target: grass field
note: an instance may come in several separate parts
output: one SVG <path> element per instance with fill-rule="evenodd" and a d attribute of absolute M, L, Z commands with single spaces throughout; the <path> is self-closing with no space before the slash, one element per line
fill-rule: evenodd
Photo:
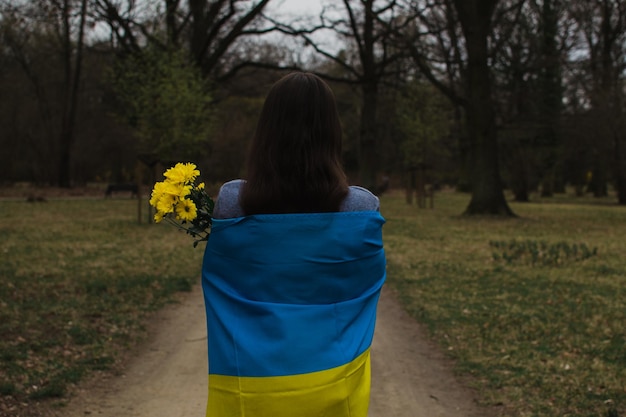
<path fill-rule="evenodd" d="M 70 386 L 91 371 L 114 368 L 122 353 L 144 336 L 142 318 L 171 300 L 176 292 L 189 290 L 199 279 L 203 246 L 193 249 L 191 237 L 168 225 L 138 224 L 136 199 L 56 199 L 41 203 L 28 203 L 24 201 L 0 201 L 0 411 L 0 415 L 19 415 L 15 410 L 38 399 L 62 397 Z"/>
<path fill-rule="evenodd" d="M 545 416 L 626 417 L 626 209 L 605 200 L 577 199 L 562 196 L 526 204 L 511 204 L 517 219 L 467 218 L 460 216 L 468 201 L 468 195 L 443 192 L 436 197 L 434 210 L 407 206 L 401 193 L 382 196 L 382 212 L 387 220 L 384 231 L 390 284 L 398 288 L 409 313 L 428 326 L 434 339 L 456 360 L 459 372 L 470 374 L 486 405 L 497 405 L 506 416 Z M 35 203 L 0 200 L 0 415 L 19 415 L 6 411 L 41 399 L 62 397 L 70 386 L 94 370 L 114 368 L 124 352 L 143 336 L 142 318 L 171 300 L 176 292 L 189 290 L 199 277 L 203 246 L 193 249 L 192 238 L 167 225 L 136 224 L 136 201 L 125 199 L 69 199 Z"/>
<path fill-rule="evenodd" d="M 387 220 L 384 231 L 388 263 L 389 283 L 397 288 L 409 312 L 418 320 L 428 326 L 434 338 L 456 361 L 459 372 L 473 375 L 484 404 L 500 406 L 505 416 L 596 416 L 609 417 L 626 416 L 626 209 L 606 200 L 560 196 L 531 203 L 510 205 L 520 218 L 506 220 L 486 217 L 470 218 L 460 216 L 470 196 L 445 192 L 437 195 L 434 210 L 407 205 L 400 194 L 382 197 L 382 211 Z"/>

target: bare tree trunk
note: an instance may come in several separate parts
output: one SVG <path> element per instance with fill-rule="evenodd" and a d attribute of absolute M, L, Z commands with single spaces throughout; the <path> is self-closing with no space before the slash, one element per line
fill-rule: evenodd
<path fill-rule="evenodd" d="M 614 175 L 615 184 L 618 190 L 618 199 L 620 193 L 619 189 L 623 186 L 623 173 L 620 144 L 623 128 L 622 120 L 623 116 L 623 98 L 621 72 L 618 68 L 619 63 L 616 58 L 616 53 L 623 54 L 621 45 L 618 41 L 626 28 L 626 21 L 623 8 L 619 4 L 607 0 L 603 0 L 595 4 L 600 19 L 597 31 L 597 40 L 595 44 L 589 39 L 589 47 L 591 51 L 591 69 L 595 84 L 592 99 L 592 106 L 598 115 L 597 128 L 599 141 L 595 143 L 591 150 L 593 159 L 593 175 L 590 187 L 595 197 L 606 197 L 608 193 L 608 183 L 610 174 Z M 614 152 L 614 165 L 612 173 L 606 163 L 610 156 Z"/>
<path fill-rule="evenodd" d="M 177 26 L 176 18 L 176 14 L 180 1 L 181 0 L 165 0 L 165 17 L 167 32 L 167 40 L 170 47 L 179 47 L 179 30 Z"/>
<path fill-rule="evenodd" d="M 541 197 L 553 197 L 559 179 L 558 168 L 560 164 L 560 141 L 558 127 L 561 110 L 562 95 L 561 90 L 560 59 L 557 43 L 558 29 L 558 4 L 553 0 L 544 0 L 541 12 L 541 52 L 542 66 L 540 76 L 541 97 L 539 107 L 539 117 L 541 121 L 540 143 L 545 151 L 544 159 L 542 164 L 543 177 L 541 181 Z"/>
<path fill-rule="evenodd" d="M 488 49 L 487 40 L 491 26 L 491 17 L 498 0 L 453 0 L 465 37 L 468 57 L 466 87 L 467 105 L 466 120 L 471 146 L 472 176 L 472 198 L 465 211 L 467 215 L 486 214 L 514 216 L 505 199 L 499 168 L 497 134 L 492 96 L 492 83 L 488 61 Z"/>
<path fill-rule="evenodd" d="M 619 205 L 626 205 L 626 150 L 623 145 L 624 145 L 624 136 L 620 135 L 615 138 L 615 165 L 616 185 L 618 201 Z"/>
<path fill-rule="evenodd" d="M 406 180 L 406 200 L 407 204 L 413 204 L 413 197 L 416 192 L 417 183 L 416 168 L 414 167 L 409 167 L 407 171 L 408 173 L 408 177 Z"/>
<path fill-rule="evenodd" d="M 359 164 L 360 182 L 362 186 L 374 192 L 376 189 L 376 174 L 378 166 L 377 135 L 377 107 L 378 95 L 377 82 L 365 83 L 361 87 L 363 92 L 360 123 L 359 154 Z"/>
<path fill-rule="evenodd" d="M 65 99 L 63 105 L 63 110 L 61 124 L 59 155 L 59 169 L 58 184 L 62 187 L 70 187 L 72 177 L 71 173 L 72 163 L 72 149 L 75 139 L 75 123 L 77 110 L 78 96 L 82 65 L 82 58 L 84 39 L 84 29 L 86 16 L 87 0 L 82 0 L 81 4 L 78 39 L 76 44 L 75 59 L 72 59 L 74 47 L 72 47 L 70 13 L 70 7 L 69 0 L 64 0 L 63 5 L 63 39 L 65 75 L 64 86 L 64 91 Z"/>
<path fill-rule="evenodd" d="M 605 164 L 602 158 L 596 157 L 594 163 L 595 167 L 593 170 L 591 183 L 589 185 L 590 191 L 593 193 L 594 197 L 600 198 L 608 196 L 607 177 L 607 173 L 605 168 Z"/>
<path fill-rule="evenodd" d="M 512 177 L 510 185 L 511 189 L 514 194 L 514 200 L 517 202 L 530 202 L 529 193 L 530 186 L 529 182 L 528 163 L 528 158 L 525 151 L 522 146 L 518 146 L 509 152 L 513 153 L 511 165 Z"/>
<path fill-rule="evenodd" d="M 374 37 L 374 0 L 367 0 L 363 2 L 364 8 L 364 17 L 362 37 L 359 47 L 360 59 L 363 67 L 362 90 L 362 105 L 359 156 L 359 166 L 361 185 L 373 192 L 376 190 L 376 176 L 378 164 L 377 155 L 377 120 L 378 86 L 377 66 L 374 48 L 375 44 Z M 354 33 L 358 33 L 355 26 Z"/>
<path fill-rule="evenodd" d="M 208 2 L 204 0 L 189 0 L 189 4 L 191 20 L 191 54 L 196 63 L 206 76 L 211 73 L 218 67 L 221 59 L 238 38 L 245 35 L 248 27 L 263 11 L 270 0 L 261 0 L 250 6 L 247 10 L 241 11 L 234 1 L 219 0 Z"/>

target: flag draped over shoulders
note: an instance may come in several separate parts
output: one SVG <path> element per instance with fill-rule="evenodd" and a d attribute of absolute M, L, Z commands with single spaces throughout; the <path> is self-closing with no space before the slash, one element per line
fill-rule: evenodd
<path fill-rule="evenodd" d="M 257 215 L 227 219 L 215 219 L 205 253 L 202 276 L 207 318 L 209 366 L 209 389 L 207 417 L 266 417 L 299 416 L 366 417 L 369 401 L 370 379 L 370 348 L 373 337 L 378 299 L 385 277 L 385 258 L 382 241 L 383 216 L 374 211 L 331 213 Z"/>

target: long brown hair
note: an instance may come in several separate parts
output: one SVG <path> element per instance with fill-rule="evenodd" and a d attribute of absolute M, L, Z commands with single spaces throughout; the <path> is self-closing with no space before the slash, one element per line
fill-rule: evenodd
<path fill-rule="evenodd" d="M 341 165 L 342 132 L 333 92 L 323 80 L 310 73 L 295 72 L 285 76 L 273 85 L 264 103 L 248 155 L 246 180 L 240 196 L 240 202 L 245 214 L 276 213 L 320 212 L 339 211 L 340 204 L 347 194 L 348 188 L 346 176 Z"/>

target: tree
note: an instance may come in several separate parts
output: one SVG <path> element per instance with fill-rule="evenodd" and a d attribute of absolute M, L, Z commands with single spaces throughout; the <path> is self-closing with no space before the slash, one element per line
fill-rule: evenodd
<path fill-rule="evenodd" d="M 75 140 L 75 125 L 78 102 L 78 94 L 81 77 L 83 52 L 87 7 L 87 0 L 80 0 L 80 6 L 77 33 L 75 42 L 72 35 L 72 19 L 73 7 L 70 0 L 63 0 L 61 8 L 62 22 L 61 42 L 64 68 L 62 114 L 60 139 L 59 176 L 58 182 L 61 187 L 70 187 L 72 176 L 71 172 L 72 164 L 72 150 Z"/>
<path fill-rule="evenodd" d="M 319 25 L 301 29 L 274 22 L 285 33 L 302 37 L 306 45 L 312 47 L 316 53 L 334 63 L 343 70 L 345 76 L 340 77 L 327 73 L 318 74 L 329 80 L 358 85 L 361 94 L 359 130 L 358 168 L 359 172 L 359 182 L 365 187 L 375 191 L 377 170 L 379 169 L 378 118 L 379 93 L 381 85 L 385 79 L 395 73 L 395 64 L 403 55 L 403 51 L 396 49 L 393 40 L 393 34 L 401 26 L 407 25 L 410 18 L 396 19 L 400 7 L 396 0 L 387 0 L 383 1 L 369 0 L 356 1 L 350 0 L 343 0 L 340 6 L 330 6 L 321 13 Z M 332 31 L 337 38 L 346 41 L 346 49 L 334 50 L 323 45 L 310 35 L 321 30 Z"/>
<path fill-rule="evenodd" d="M 550 196 L 556 191 L 564 191 L 562 127 L 563 93 L 563 65 L 571 47 L 571 36 L 570 21 L 563 13 L 563 4 L 558 0 L 532 1 L 517 4 L 502 2 L 496 13 L 492 38 L 492 72 L 495 86 L 494 95 L 497 103 L 496 112 L 500 134 L 501 159 L 504 163 L 503 170 L 508 185 L 514 193 L 516 201 L 529 201 L 529 193 L 541 185 L 542 196 Z"/>
<path fill-rule="evenodd" d="M 190 57 L 201 70 L 204 77 L 219 78 L 229 74 L 230 68 L 223 68 L 223 59 L 239 39 L 246 36 L 264 34 L 274 29 L 262 23 L 261 14 L 271 0 L 191 0 L 184 2 L 177 0 L 164 0 L 160 2 L 147 3 L 153 7 L 148 9 L 146 4 L 129 0 L 95 0 L 97 18 L 107 23 L 116 42 L 127 52 L 139 53 L 147 43 L 162 49 L 182 48 L 188 52 Z"/>
<path fill-rule="evenodd" d="M 570 11 L 577 23 L 579 32 L 586 46 L 585 50 L 587 54 L 583 62 L 588 75 L 586 79 L 587 91 L 594 121 L 595 140 L 590 150 L 593 161 L 592 190 L 596 196 L 607 196 L 606 182 L 609 176 L 611 165 L 620 204 L 626 204 L 626 138 L 624 121 L 624 76 L 626 51 L 625 47 L 626 37 L 626 3 L 622 0 L 594 0 L 592 1 L 576 3 Z"/>
<path fill-rule="evenodd" d="M 188 62 L 186 55 L 179 51 L 165 51 L 154 48 L 148 48 L 140 55 L 129 55 L 117 66 L 113 79 L 115 90 L 123 105 L 121 114 L 134 127 L 139 143 L 140 153 L 155 154 L 160 160 L 169 160 L 185 158 L 197 158 L 208 150 L 208 137 L 212 122 L 211 98 L 208 91 L 208 86 L 196 68 Z"/>
<path fill-rule="evenodd" d="M 215 126 L 212 131 L 216 140 L 211 143 L 211 153 L 206 162 L 205 179 L 221 180 L 242 177 L 242 169 L 248 147 L 249 140 L 254 134 L 258 117 L 261 111 L 264 99 L 264 93 L 257 96 L 243 96 L 234 94 L 225 97 L 216 104 Z"/>
<path fill-rule="evenodd" d="M 543 0 L 539 14 L 541 16 L 540 23 L 540 49 L 539 98 L 538 117 L 540 128 L 539 143 L 545 149 L 542 173 L 542 186 L 541 195 L 545 197 L 552 196 L 557 182 L 560 184 L 559 189 L 563 189 L 563 178 L 558 178 L 561 164 L 561 142 L 559 128 L 562 106 L 561 56 L 558 46 L 559 15 L 563 6 L 559 0 Z"/>
<path fill-rule="evenodd" d="M 75 141 L 76 119 L 81 78 L 83 50 L 87 20 L 87 0 L 39 0 L 13 5 L 3 2 L 2 7 L 3 14 L 14 20 L 15 26 L 4 25 L 4 38 L 14 58 L 20 65 L 32 84 L 36 95 L 40 101 L 41 116 L 46 124 L 57 124 L 58 128 L 50 129 L 48 135 L 58 131 L 58 136 L 53 139 L 53 147 L 57 163 L 56 183 L 63 187 L 71 186 L 72 152 Z M 58 100 L 49 100 L 50 92 L 46 93 L 41 80 L 41 76 L 33 66 L 34 57 L 29 55 L 29 44 L 39 37 L 45 39 L 53 49 L 55 58 L 60 64 L 62 74 L 59 83 Z"/>
<path fill-rule="evenodd" d="M 400 102 L 397 118 L 397 123 L 404 138 L 401 144 L 401 150 L 405 163 L 411 174 L 410 184 L 408 188 L 412 189 L 417 186 L 418 195 L 423 194 L 426 183 L 425 174 L 426 169 L 434 170 L 436 163 L 450 157 L 449 151 L 442 140 L 449 135 L 452 117 L 452 109 L 448 100 L 431 85 L 424 82 L 414 82 L 406 85 Z M 431 183 L 435 182 L 435 178 L 430 177 Z M 417 170 L 418 178 L 413 178 Z"/>
<path fill-rule="evenodd" d="M 492 17 L 499 0 L 454 0 L 453 4 L 461 25 L 465 40 L 467 59 L 467 73 L 465 89 L 467 99 L 466 114 L 468 131 L 471 145 L 472 177 L 472 197 L 465 214 L 492 214 L 509 216 L 513 214 L 504 197 L 503 188 L 499 169 L 497 133 L 492 93 L 492 81 L 489 68 L 489 51 L 487 41 L 492 29 Z"/>
<path fill-rule="evenodd" d="M 494 32 L 498 38 L 497 53 L 493 54 L 492 69 L 494 77 L 494 82 L 497 86 L 495 97 L 497 105 L 497 115 L 499 122 L 500 154 L 505 182 L 514 194 L 515 201 L 527 203 L 530 199 L 530 192 L 538 187 L 538 165 L 534 149 L 534 140 L 538 135 L 538 123 L 536 119 L 536 83 L 538 67 L 537 37 L 539 16 L 532 7 L 525 5 L 515 12 L 502 15 Z"/>
<path fill-rule="evenodd" d="M 494 102 L 493 79 L 489 63 L 491 58 L 488 41 L 494 28 L 494 13 L 501 0 L 445 0 L 439 4 L 431 4 L 418 11 L 420 15 L 419 24 L 408 31 L 400 34 L 415 64 L 422 74 L 457 106 L 462 107 L 467 135 L 472 196 L 464 214 L 488 214 L 508 216 L 514 215 L 505 200 L 499 165 L 498 141 Z M 519 7 L 519 3 L 514 3 L 512 7 Z"/>

